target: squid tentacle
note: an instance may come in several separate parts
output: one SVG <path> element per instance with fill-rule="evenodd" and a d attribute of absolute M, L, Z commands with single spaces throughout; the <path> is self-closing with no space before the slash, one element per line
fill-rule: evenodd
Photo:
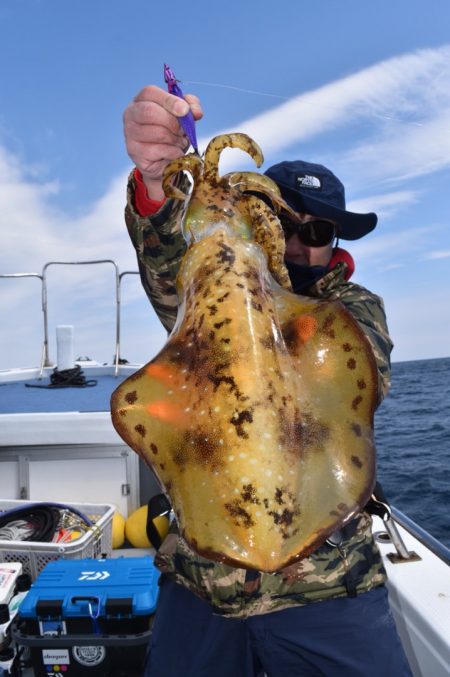
<path fill-rule="evenodd" d="M 202 172 L 202 161 L 197 155 L 189 154 L 171 162 L 166 166 L 163 177 L 162 185 L 164 192 L 167 197 L 183 200 L 187 199 L 188 195 L 172 184 L 173 176 L 182 171 L 188 171 L 191 175 L 195 183 L 200 179 Z"/>
<path fill-rule="evenodd" d="M 252 223 L 252 235 L 255 242 L 261 246 L 267 255 L 268 267 L 273 277 L 280 286 L 292 292 L 292 287 L 288 272 L 284 263 L 285 245 L 284 238 L 277 236 L 281 228 L 278 218 L 268 206 L 263 201 L 252 195 L 247 195 L 247 204 Z"/>
<path fill-rule="evenodd" d="M 254 159 L 257 167 L 261 166 L 264 160 L 262 152 L 258 144 L 247 135 L 242 133 L 233 133 L 219 136 L 213 139 L 208 145 L 205 152 L 204 161 L 204 176 L 206 181 L 216 184 L 220 182 L 218 171 L 218 165 L 221 152 L 228 147 L 233 148 L 237 148 L 244 151 Z"/>
<path fill-rule="evenodd" d="M 273 212 L 278 213 L 283 210 L 290 214 L 293 218 L 297 218 L 295 212 L 282 197 L 279 189 L 275 182 L 267 176 L 252 172 L 233 172 L 222 177 L 227 180 L 230 186 L 234 188 L 239 188 L 242 192 L 249 191 L 261 193 L 271 200 Z"/>

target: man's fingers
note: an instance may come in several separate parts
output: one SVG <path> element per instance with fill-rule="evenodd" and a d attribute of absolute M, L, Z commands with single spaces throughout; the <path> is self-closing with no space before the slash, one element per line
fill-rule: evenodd
<path fill-rule="evenodd" d="M 129 156 L 140 170 L 153 180 L 160 180 L 165 166 L 172 160 L 181 157 L 186 151 L 190 144 L 180 124 L 179 117 L 191 110 L 195 120 L 200 119 L 203 115 L 199 99 L 194 95 L 187 95 L 185 101 L 154 85 L 150 85 L 142 89 L 128 106 L 123 114 L 123 120 L 126 144 Z"/>
<path fill-rule="evenodd" d="M 155 125 L 165 127 L 177 135 L 180 131 L 178 118 L 168 112 L 157 103 L 149 101 L 140 101 L 131 103 L 124 112 L 124 122 L 125 126 L 130 121 L 140 125 Z"/>
<path fill-rule="evenodd" d="M 127 146 L 128 151 L 135 163 L 142 171 L 150 172 L 155 170 L 154 165 L 162 163 L 168 164 L 171 160 L 179 158 L 184 154 L 182 149 L 173 145 L 163 144 L 147 144 L 129 140 Z"/>
<path fill-rule="evenodd" d="M 135 102 L 152 102 L 157 104 L 169 113 L 178 117 L 181 116 L 186 115 L 189 110 L 189 106 L 187 102 L 174 95 L 173 95 L 162 89 L 153 85 L 145 86 L 134 99 Z"/>
<path fill-rule="evenodd" d="M 203 113 L 199 98 L 197 96 L 190 94 L 186 94 L 185 97 L 186 100 L 189 104 L 195 120 L 199 120 L 203 117 Z"/>
<path fill-rule="evenodd" d="M 151 144 L 155 143 L 175 145 L 181 148 L 185 148 L 185 136 L 181 129 L 177 129 L 176 134 L 164 126 L 153 124 L 139 124 L 131 120 L 124 120 L 125 137 L 134 141 Z"/>
<path fill-rule="evenodd" d="M 136 102 L 146 102 L 155 103 L 169 113 L 178 117 L 186 115 L 190 108 L 196 120 L 203 118 L 203 113 L 200 101 L 196 95 L 190 94 L 185 95 L 185 101 L 169 93 L 161 88 L 154 85 L 150 85 L 143 88 L 133 100 Z"/>

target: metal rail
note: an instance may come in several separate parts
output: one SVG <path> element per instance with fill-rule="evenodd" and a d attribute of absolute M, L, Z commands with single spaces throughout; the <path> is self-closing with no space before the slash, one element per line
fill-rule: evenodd
<path fill-rule="evenodd" d="M 4 274 L 0 274 L 0 278 L 6 279 L 11 278 L 18 278 L 33 277 L 37 278 L 41 280 L 41 296 L 43 293 L 44 280 L 43 275 L 34 272 L 32 273 L 18 273 Z M 46 357 L 44 347 L 41 352 L 40 374 L 42 373 L 44 366 L 54 366 L 50 364 L 45 364 Z"/>
<path fill-rule="evenodd" d="M 120 273 L 117 265 L 115 261 L 110 259 L 100 259 L 102 260 L 79 261 L 51 261 L 45 264 L 41 274 L 37 273 L 22 273 L 0 274 L 0 278 L 38 277 L 41 281 L 41 291 L 44 333 L 39 374 L 39 378 L 42 378 L 44 367 L 51 367 L 55 364 L 50 360 L 49 351 L 48 307 L 48 296 L 47 271 L 50 266 L 59 265 L 64 265 L 75 266 L 80 265 L 113 264 L 115 272 L 116 317 L 116 335 L 114 357 L 114 373 L 117 377 L 120 364 L 120 341 L 121 319 L 121 286 L 124 276 L 129 275 L 139 275 L 139 271 L 125 271 Z"/>
<path fill-rule="evenodd" d="M 118 277 L 118 299 L 117 314 L 119 330 L 120 330 L 121 306 L 121 286 L 123 277 L 127 275 L 140 275 L 139 271 L 125 271 L 120 273 Z M 118 363 L 115 370 L 115 375 L 119 374 L 118 373 Z M 118 360 L 120 360 L 120 356 L 119 354 Z"/>
<path fill-rule="evenodd" d="M 121 282 L 123 277 L 126 275 L 140 275 L 139 271 L 125 271 L 119 274 L 119 281 Z"/>
<path fill-rule="evenodd" d="M 450 565 L 450 549 L 417 524 L 398 509 L 391 507 L 392 515 L 395 521 L 438 557 L 447 564 Z"/>
<path fill-rule="evenodd" d="M 114 357 L 115 373 L 117 377 L 119 366 L 120 334 L 120 280 L 118 267 L 115 261 L 108 259 L 101 260 L 81 261 L 70 262 L 68 261 L 51 261 L 44 265 L 42 273 L 43 282 L 42 289 L 42 307 L 44 319 L 44 344 L 43 348 L 44 362 L 45 367 L 49 361 L 48 332 L 48 306 L 47 283 L 47 269 L 53 265 L 67 265 L 71 266 L 78 265 L 91 265 L 108 263 L 113 265 L 115 270 L 116 311 L 116 336 Z M 43 369 L 43 364 L 41 364 L 41 371 L 39 375 L 41 377 Z"/>

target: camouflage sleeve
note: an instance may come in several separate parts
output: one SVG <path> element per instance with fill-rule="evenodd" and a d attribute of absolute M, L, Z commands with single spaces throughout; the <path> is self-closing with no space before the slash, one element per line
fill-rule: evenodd
<path fill-rule="evenodd" d="M 184 206 L 182 202 L 170 199 L 166 201 L 159 211 L 152 216 L 142 217 L 137 213 L 134 203 L 135 186 L 134 171 L 129 175 L 127 190 L 127 202 L 125 210 L 125 220 L 131 240 L 136 251 L 139 270 L 142 284 L 150 302 L 164 327 L 170 332 L 175 324 L 177 308 L 176 276 L 182 259 L 186 249 L 186 244 L 180 230 L 180 222 L 182 217 Z"/>
<path fill-rule="evenodd" d="M 393 347 L 393 343 L 389 335 L 384 305 L 382 298 L 374 294 L 363 287 L 349 282 L 339 293 L 339 300 L 343 303 L 360 325 L 372 347 L 378 370 L 378 405 L 387 394 L 390 386 L 391 368 L 390 355 Z"/>

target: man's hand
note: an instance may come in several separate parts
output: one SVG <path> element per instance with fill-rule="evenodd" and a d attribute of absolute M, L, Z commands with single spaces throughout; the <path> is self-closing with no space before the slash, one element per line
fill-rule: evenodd
<path fill-rule="evenodd" d="M 132 161 L 141 172 L 150 198 L 160 200 L 164 198 L 164 194 L 162 190 L 162 177 L 165 168 L 170 161 L 183 155 L 189 147 L 189 143 L 179 123 L 178 118 L 184 116 L 191 109 L 195 120 L 200 119 L 203 115 L 199 99 L 193 95 L 186 95 L 186 102 L 154 85 L 150 85 L 143 88 L 126 109 L 123 116 L 125 140 L 128 153 Z"/>

